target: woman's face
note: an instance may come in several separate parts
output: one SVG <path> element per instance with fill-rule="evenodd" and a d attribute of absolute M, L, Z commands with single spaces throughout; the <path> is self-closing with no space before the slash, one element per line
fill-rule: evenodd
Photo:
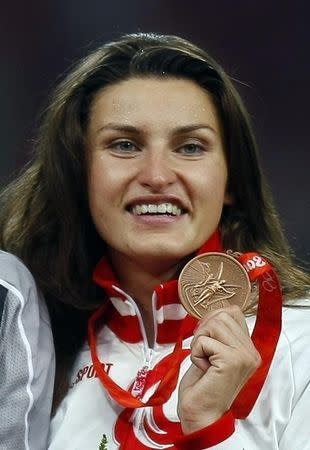
<path fill-rule="evenodd" d="M 209 94 L 192 81 L 172 78 L 151 78 L 133 78 L 110 86 L 99 92 L 92 103 L 87 134 L 87 142 L 89 179 L 88 186 L 90 211 L 95 225 L 102 238 L 108 245 L 111 259 L 120 262 L 133 261 L 145 266 L 162 264 L 163 268 L 168 264 L 176 264 L 199 248 L 215 230 L 220 220 L 223 204 L 230 201 L 226 193 L 227 173 L 220 122 Z"/>

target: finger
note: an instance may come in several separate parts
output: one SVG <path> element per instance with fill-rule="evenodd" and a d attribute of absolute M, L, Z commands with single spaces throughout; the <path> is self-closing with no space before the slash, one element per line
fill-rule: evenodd
<path fill-rule="evenodd" d="M 223 343 L 229 346 L 234 347 L 251 346 L 253 345 L 247 328 L 245 329 L 230 316 L 226 311 L 222 311 L 222 312 L 209 318 L 209 320 L 202 323 L 195 332 L 193 337 L 192 346 L 200 336 L 208 336 L 218 340 Z"/>
<path fill-rule="evenodd" d="M 191 360 L 194 365 L 205 373 L 211 365 L 210 358 L 216 354 L 225 352 L 224 349 L 224 345 L 218 341 L 208 336 L 200 336 L 200 338 L 196 340 L 191 349 Z"/>
<path fill-rule="evenodd" d="M 248 361 L 251 366 L 253 361 L 259 359 L 258 353 L 250 337 L 243 332 L 239 325 L 230 318 L 228 326 L 225 322 L 217 317 L 214 317 L 210 322 L 201 327 L 200 332 L 193 339 L 191 345 L 191 351 L 194 358 L 192 359 L 199 368 L 206 370 L 208 362 L 209 363 L 213 364 L 211 357 L 217 353 L 212 354 L 212 352 L 218 352 L 217 355 L 223 359 L 226 358 L 228 363 L 234 357 L 237 362 L 240 358 L 245 361 Z M 205 347 L 208 342 L 210 343 L 210 347 Z M 206 340 L 205 338 L 211 339 L 211 341 Z M 203 361 L 207 359 L 207 363 Z"/>
<path fill-rule="evenodd" d="M 182 388 L 185 389 L 190 389 L 194 387 L 195 387 L 196 383 L 200 381 L 203 376 L 205 375 L 206 371 L 201 369 L 194 364 L 191 364 L 187 371 L 185 373 L 181 380 Z"/>
<path fill-rule="evenodd" d="M 241 371 L 246 377 L 255 371 L 259 364 L 259 356 L 255 348 L 253 351 L 247 348 L 241 350 L 230 347 L 214 339 L 207 336 L 200 336 L 193 347 L 191 353 L 191 359 L 193 364 L 201 370 L 208 370 L 211 366 L 221 371 L 225 371 L 229 368 L 235 373 Z"/>
<path fill-rule="evenodd" d="M 229 315 L 236 322 L 248 333 L 248 328 L 246 322 L 245 317 L 240 308 L 236 305 L 229 305 L 229 306 L 205 313 L 207 314 L 201 319 L 200 323 L 201 325 L 208 322 L 208 321 L 217 316 L 219 316 L 223 314 L 221 313 L 225 313 Z"/>

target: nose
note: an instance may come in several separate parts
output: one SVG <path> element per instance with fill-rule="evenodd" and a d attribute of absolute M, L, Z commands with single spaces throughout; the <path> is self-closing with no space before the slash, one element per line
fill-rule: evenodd
<path fill-rule="evenodd" d="M 162 191 L 166 187 L 173 184 L 177 180 L 177 175 L 172 162 L 169 158 L 165 151 L 161 151 L 158 149 L 154 149 L 154 151 L 150 150 L 146 153 L 143 159 L 140 163 L 139 171 L 138 176 L 138 180 L 140 184 L 155 192 Z"/>

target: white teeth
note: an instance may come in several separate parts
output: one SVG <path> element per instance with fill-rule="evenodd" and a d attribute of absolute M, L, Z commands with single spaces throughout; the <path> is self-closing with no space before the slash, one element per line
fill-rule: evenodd
<path fill-rule="evenodd" d="M 158 204 L 144 204 L 136 205 L 132 208 L 132 212 L 134 215 L 151 214 L 166 214 L 166 213 L 170 214 L 174 216 L 180 216 L 182 212 L 180 208 L 178 206 L 171 203 L 162 203 Z"/>
<path fill-rule="evenodd" d="M 163 213 L 164 215 L 167 211 L 167 204 L 164 203 L 157 206 L 157 212 L 159 213 Z"/>
<path fill-rule="evenodd" d="M 148 212 L 151 213 L 157 213 L 157 205 L 153 204 L 149 204 L 148 207 Z"/>

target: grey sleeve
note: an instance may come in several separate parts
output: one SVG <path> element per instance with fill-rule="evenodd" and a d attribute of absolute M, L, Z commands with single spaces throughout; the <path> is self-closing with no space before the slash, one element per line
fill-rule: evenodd
<path fill-rule="evenodd" d="M 55 359 L 53 341 L 49 318 L 46 306 L 29 271 L 18 259 L 7 253 L 0 251 L 0 450 L 45 450 L 47 446 L 47 438 L 49 426 L 54 383 Z"/>

